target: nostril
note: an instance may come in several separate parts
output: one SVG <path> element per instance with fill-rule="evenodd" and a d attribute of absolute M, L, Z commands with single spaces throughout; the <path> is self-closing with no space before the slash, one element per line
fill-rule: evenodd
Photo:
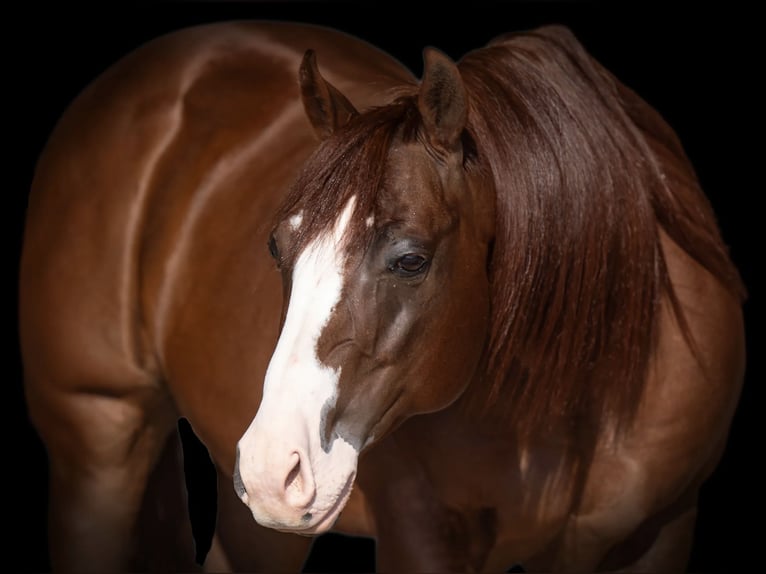
<path fill-rule="evenodd" d="M 240 499 L 244 499 L 247 494 L 246 489 L 242 480 L 239 468 L 240 452 L 239 447 L 237 447 L 236 454 L 235 463 L 233 473 L 233 478 L 234 488 L 237 495 Z"/>
<path fill-rule="evenodd" d="M 287 503 L 296 508 L 304 508 L 312 503 L 315 495 L 315 488 L 309 462 L 302 459 L 301 455 L 297 452 L 293 452 L 289 461 L 289 469 L 284 484 L 284 493 Z"/>
<path fill-rule="evenodd" d="M 301 464 L 300 455 L 296 452 L 291 455 L 293 465 L 286 478 L 284 487 L 287 492 L 293 490 L 302 491 L 303 481 L 301 475 Z"/>

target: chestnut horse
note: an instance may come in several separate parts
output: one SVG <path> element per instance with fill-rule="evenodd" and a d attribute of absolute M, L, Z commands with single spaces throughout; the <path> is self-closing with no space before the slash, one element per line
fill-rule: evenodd
<path fill-rule="evenodd" d="M 21 332 L 28 405 L 50 459 L 50 551 L 56 570 L 134 568 L 138 518 L 150 476 L 180 415 L 189 419 L 230 488 L 219 488 L 220 513 L 212 568 L 299 570 L 313 535 L 332 530 L 376 538 L 378 567 L 386 571 L 499 571 L 518 563 L 528 570 L 680 570 L 689 556 L 699 488 L 715 467 L 723 450 L 744 374 L 743 287 L 717 230 L 715 218 L 675 135 L 654 110 L 602 68 L 564 27 L 549 27 L 499 38 L 455 63 L 435 49 L 426 49 L 421 82 L 390 57 L 360 41 L 327 29 L 295 24 L 228 23 L 171 34 L 134 52 L 89 87 L 62 118 L 39 164 L 30 200 L 21 271 Z"/>

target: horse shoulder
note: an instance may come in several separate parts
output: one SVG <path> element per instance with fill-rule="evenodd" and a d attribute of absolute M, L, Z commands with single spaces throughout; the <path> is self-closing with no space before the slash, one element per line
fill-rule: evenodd
<path fill-rule="evenodd" d="M 604 436 L 596 450 L 578 509 L 568 520 L 563 540 L 562 555 L 565 562 L 572 560 L 577 547 L 581 556 L 593 550 L 593 556 L 600 556 L 618 541 L 627 539 L 643 524 L 668 524 L 694 511 L 699 488 L 716 466 L 722 454 L 743 381 L 745 360 L 744 327 L 740 303 L 720 282 L 676 245 L 665 233 L 660 232 L 661 242 L 669 274 L 694 341 L 691 347 L 666 296 L 661 303 L 657 344 L 638 414 L 628 434 L 619 440 Z"/>
<path fill-rule="evenodd" d="M 679 321 L 666 297 L 662 302 L 657 346 L 635 428 L 633 441 L 628 441 L 625 447 L 651 453 L 649 471 L 655 473 L 653 483 L 659 485 L 666 482 L 655 478 L 665 473 L 669 485 L 705 479 L 716 465 L 721 454 L 740 394 L 745 368 L 744 320 L 740 301 L 711 274 L 681 249 L 662 231 L 660 237 L 670 277 L 692 339 L 691 344 L 684 335 Z M 660 506 L 663 496 L 656 496 L 655 506 Z"/>

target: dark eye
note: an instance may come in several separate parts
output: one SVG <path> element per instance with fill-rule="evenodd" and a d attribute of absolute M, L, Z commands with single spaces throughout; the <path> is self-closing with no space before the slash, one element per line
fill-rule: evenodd
<path fill-rule="evenodd" d="M 280 262 L 280 256 L 276 241 L 273 235 L 271 235 L 268 242 L 268 246 L 269 252 L 272 258 L 278 263 Z"/>
<path fill-rule="evenodd" d="M 420 255 L 412 253 L 408 253 L 395 260 L 389 267 L 392 272 L 401 277 L 412 277 L 427 271 L 429 261 L 424 257 Z"/>

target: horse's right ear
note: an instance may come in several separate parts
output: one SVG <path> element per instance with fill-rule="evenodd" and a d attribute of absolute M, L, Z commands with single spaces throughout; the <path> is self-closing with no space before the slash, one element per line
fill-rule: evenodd
<path fill-rule="evenodd" d="M 452 152 L 460 149 L 460 138 L 467 121 L 468 102 L 462 78 L 456 65 L 446 54 L 432 47 L 424 49 L 424 71 L 419 94 L 418 105 L 427 137 L 431 144 L 447 152 Z"/>
<path fill-rule="evenodd" d="M 351 102 L 338 90 L 323 78 L 318 69 L 315 52 L 307 49 L 301 63 L 299 74 L 301 96 L 306 113 L 316 133 L 321 140 L 328 138 L 337 129 L 342 126 L 350 119 L 359 114 Z"/>

